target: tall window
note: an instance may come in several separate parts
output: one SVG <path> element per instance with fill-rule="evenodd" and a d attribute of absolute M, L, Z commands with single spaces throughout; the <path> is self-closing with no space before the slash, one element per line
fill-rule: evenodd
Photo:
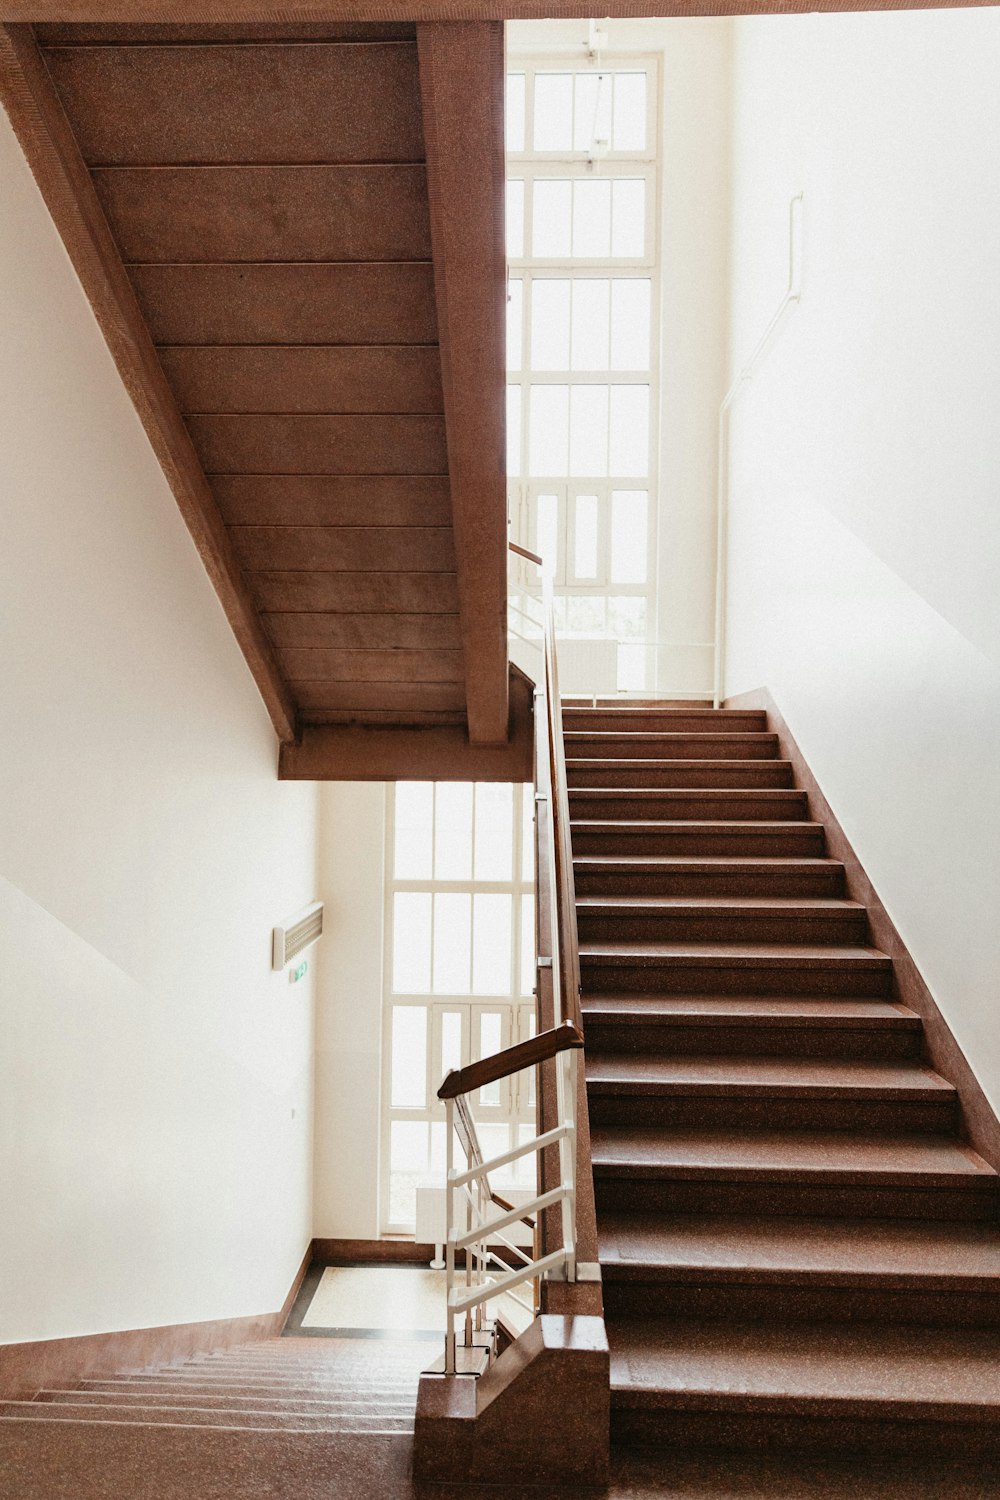
<path fill-rule="evenodd" d="M 388 789 L 388 896 L 384 1039 L 382 1232 L 409 1232 L 414 1228 L 416 1187 L 424 1180 L 442 1184 L 445 1162 L 445 1113 L 435 1093 L 446 1072 L 534 1035 L 535 940 L 532 788 L 509 784 L 399 783 Z M 534 1134 L 533 1076 L 524 1074 L 482 1089 L 471 1101 L 485 1154 L 498 1154 Z M 535 1169 L 530 1158 L 510 1170 L 530 1173 Z"/>
<path fill-rule="evenodd" d="M 656 61 L 639 59 L 606 67 L 545 61 L 513 65 L 507 79 L 508 371 L 508 453 L 509 503 L 514 533 L 553 567 L 561 635 L 626 643 L 609 657 L 614 680 L 594 687 L 644 687 L 653 653 L 639 644 L 654 634 L 658 339 L 657 74 Z M 593 668 L 601 653 L 588 653 Z"/>

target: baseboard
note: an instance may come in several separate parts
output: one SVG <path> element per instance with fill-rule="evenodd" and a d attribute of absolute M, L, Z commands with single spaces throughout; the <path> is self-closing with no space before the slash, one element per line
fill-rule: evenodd
<path fill-rule="evenodd" d="M 806 792 L 812 819 L 825 824 L 828 852 L 845 865 L 848 897 L 863 903 L 868 911 L 870 941 L 893 959 L 895 998 L 918 1014 L 923 1022 L 925 1059 L 957 1088 L 961 1104 L 967 1142 L 994 1167 L 1000 1167 L 1000 1122 L 878 894 L 865 871 L 767 687 L 725 699 L 724 708 L 754 708 L 766 710 L 769 730 L 778 735 L 780 756 L 792 763 L 795 785 Z"/>
<path fill-rule="evenodd" d="M 314 1238 L 312 1242 L 312 1257 L 314 1262 L 344 1265 L 394 1264 L 427 1266 L 435 1255 L 435 1246 L 403 1238 L 374 1240 L 358 1239 Z"/>
<path fill-rule="evenodd" d="M 273 1312 L 233 1318 L 0 1345 L 0 1399 L 22 1399 L 34 1396 L 39 1389 L 62 1386 L 103 1373 L 111 1373 L 121 1368 L 184 1358 L 191 1355 L 280 1335 L 313 1257 L 312 1243 L 306 1251 L 281 1308 Z"/>

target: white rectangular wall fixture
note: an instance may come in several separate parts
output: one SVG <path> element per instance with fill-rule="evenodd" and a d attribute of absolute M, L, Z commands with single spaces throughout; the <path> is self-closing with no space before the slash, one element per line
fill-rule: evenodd
<path fill-rule="evenodd" d="M 285 966 L 317 941 L 323 930 L 324 908 L 322 902 L 315 902 L 300 911 L 280 926 L 274 927 L 272 935 L 272 969 L 280 972 Z"/>

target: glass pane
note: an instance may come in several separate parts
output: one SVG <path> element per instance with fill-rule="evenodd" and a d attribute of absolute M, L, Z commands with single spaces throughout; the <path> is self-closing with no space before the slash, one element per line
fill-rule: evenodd
<path fill-rule="evenodd" d="M 534 882 L 535 877 L 534 830 L 534 787 L 529 784 L 522 787 L 522 880 Z"/>
<path fill-rule="evenodd" d="M 533 146 L 536 151 L 560 151 L 569 149 L 572 143 L 573 77 L 567 73 L 558 74 L 540 73 L 535 76 Z"/>
<path fill-rule="evenodd" d="M 597 574 L 598 532 L 598 496 L 589 494 L 576 496 L 575 505 L 574 561 L 574 571 L 577 579 L 595 579 Z"/>
<path fill-rule="evenodd" d="M 439 782 L 436 786 L 435 829 L 435 879 L 440 880 L 464 880 L 471 877 L 472 867 L 473 783 Z"/>
<path fill-rule="evenodd" d="M 575 150 L 590 152 L 609 143 L 611 131 L 612 85 L 611 75 L 600 73 L 581 73 L 576 76 L 576 89 L 573 145 Z"/>
<path fill-rule="evenodd" d="M 537 1175 L 538 1153 L 529 1152 L 506 1170 L 512 1173 L 512 1185 L 533 1193 L 537 1191 Z M 517 1144 L 522 1145 L 531 1140 L 536 1134 L 535 1123 L 522 1123 L 517 1129 Z"/>
<path fill-rule="evenodd" d="M 636 692 L 647 686 L 647 658 L 650 654 L 650 648 L 642 644 L 623 644 L 618 647 L 617 656 L 617 690 L 621 692 Z"/>
<path fill-rule="evenodd" d="M 508 1123 L 479 1123 L 477 1129 L 484 1159 L 506 1153 L 512 1147 L 511 1128 Z M 509 1184 L 513 1182 L 513 1167 L 509 1165 L 496 1170 L 496 1179 L 491 1178 L 495 1186 L 501 1186 L 505 1183 Z"/>
<path fill-rule="evenodd" d="M 602 476 L 608 474 L 608 386 L 574 386 L 571 391 L 570 430 L 570 474 L 581 477 Z"/>
<path fill-rule="evenodd" d="M 407 1121 L 392 1121 L 390 1127 L 389 1221 L 396 1225 L 413 1225 L 415 1221 L 415 1190 L 418 1183 L 429 1174 L 428 1147 L 428 1127 L 425 1122 Z"/>
<path fill-rule="evenodd" d="M 433 991 L 439 994 L 468 994 L 470 977 L 471 915 L 471 896 L 467 893 L 435 893 L 434 901 Z"/>
<path fill-rule="evenodd" d="M 611 368 L 615 370 L 647 370 L 649 365 L 651 310 L 651 282 L 643 279 L 617 279 L 612 283 L 611 302 Z"/>
<path fill-rule="evenodd" d="M 435 1185 L 443 1187 L 447 1164 L 446 1147 L 446 1124 L 442 1121 L 432 1121 L 430 1125 L 430 1154 L 428 1175 L 436 1180 Z M 465 1158 L 456 1138 L 454 1145 L 454 1163 L 457 1170 L 464 1170 L 466 1165 Z"/>
<path fill-rule="evenodd" d="M 399 782 L 396 787 L 394 817 L 394 871 L 396 879 L 425 879 L 431 876 L 432 865 L 433 783 Z"/>
<path fill-rule="evenodd" d="M 573 281 L 572 308 L 572 347 L 571 366 L 572 370 L 603 371 L 608 368 L 609 348 L 609 302 L 610 284 L 608 280 L 581 279 Z"/>
<path fill-rule="evenodd" d="M 613 220 L 611 240 L 611 254 L 615 257 L 642 258 L 645 253 L 645 179 L 617 179 L 613 185 Z"/>
<path fill-rule="evenodd" d="M 566 370 L 569 366 L 570 332 L 570 281 L 539 279 L 533 282 L 532 291 L 531 336 L 531 369 L 542 371 Z"/>
<path fill-rule="evenodd" d="M 397 993 L 427 993 L 430 988 L 431 935 L 431 895 L 426 893 L 396 892 L 394 898 L 393 923 L 393 990 Z"/>
<path fill-rule="evenodd" d="M 481 783 L 476 786 L 475 801 L 475 852 L 474 875 L 475 880 L 506 881 L 511 880 L 513 860 L 513 785 L 501 783 Z"/>
<path fill-rule="evenodd" d="M 611 387 L 609 473 L 615 476 L 628 476 L 645 477 L 649 472 L 649 387 L 642 385 L 620 385 Z"/>
<path fill-rule="evenodd" d="M 521 386 L 508 386 L 507 391 L 506 435 L 507 441 L 507 472 L 510 477 L 520 476 L 521 466 L 520 452 L 521 448 Z"/>
<path fill-rule="evenodd" d="M 647 575 L 647 535 L 648 499 L 646 491 L 615 491 L 612 495 L 611 526 L 611 580 L 616 583 L 644 583 Z"/>
<path fill-rule="evenodd" d="M 522 357 L 522 329 L 523 285 L 522 280 L 512 280 L 508 282 L 506 335 L 506 347 L 507 369 L 515 371 L 521 369 Z"/>
<path fill-rule="evenodd" d="M 426 1107 L 427 1035 L 427 1009 L 423 1006 L 394 1006 L 392 1012 L 391 1058 L 391 1106 L 398 1108 L 422 1108 Z"/>
<path fill-rule="evenodd" d="M 535 897 L 527 893 L 521 897 L 521 911 L 520 994 L 529 996 L 534 992 L 536 975 Z"/>
<path fill-rule="evenodd" d="M 533 256 L 563 259 L 571 253 L 571 183 L 564 180 L 536 180 L 533 185 L 533 205 L 532 252 Z"/>
<path fill-rule="evenodd" d="M 611 182 L 607 180 L 575 180 L 573 187 L 572 255 L 576 257 L 607 258 L 611 244 Z"/>
<path fill-rule="evenodd" d="M 614 76 L 614 105 L 613 150 L 643 152 L 646 146 L 646 73 L 619 73 Z"/>
<path fill-rule="evenodd" d="M 523 256 L 524 248 L 524 181 L 517 179 L 511 179 L 506 182 L 506 237 L 507 255 L 511 258 L 519 258 Z"/>
<path fill-rule="evenodd" d="M 480 1012 L 479 1027 L 479 1058 L 487 1058 L 502 1050 L 502 1018 L 498 1012 Z M 484 1106 L 497 1107 L 501 1102 L 501 1082 L 497 1081 L 479 1089 L 479 1103 Z M 490 1155 L 483 1142 L 485 1155 Z"/>
<path fill-rule="evenodd" d="M 605 632 L 605 601 L 602 596 L 570 596 L 567 601 L 566 629 L 570 633 L 578 635 L 599 635 Z"/>
<path fill-rule="evenodd" d="M 506 86 L 506 107 L 505 126 L 506 148 L 508 152 L 519 152 L 524 150 L 525 131 L 525 74 L 512 73 L 507 75 Z"/>
<path fill-rule="evenodd" d="M 477 995 L 510 995 L 512 981 L 511 926 L 511 896 L 507 894 L 483 894 L 474 895 L 473 993 Z"/>
<path fill-rule="evenodd" d="M 440 1061 L 442 1078 L 451 1070 L 461 1068 L 463 1056 L 462 1035 L 462 1016 L 460 1012 L 444 1010 L 441 1014 L 441 1054 Z"/>
<path fill-rule="evenodd" d="M 613 596 L 608 599 L 609 632 L 616 640 L 643 639 L 646 634 L 646 612 L 647 602 L 645 598 L 632 596 Z"/>
<path fill-rule="evenodd" d="M 529 397 L 529 472 L 530 476 L 565 477 L 567 473 L 569 429 L 569 387 L 565 385 L 532 385 Z"/>
<path fill-rule="evenodd" d="M 543 558 L 544 571 L 551 573 L 556 571 L 558 566 L 558 497 L 553 494 L 538 494 L 536 501 L 536 552 Z"/>
<path fill-rule="evenodd" d="M 536 1082 L 537 1070 L 533 1068 L 524 1071 L 525 1086 L 522 1090 L 521 1095 L 522 1113 L 525 1105 L 529 1110 L 534 1111 L 536 1100 Z M 536 1033 L 536 1016 L 533 1008 L 521 1007 L 521 1040 L 527 1040 L 533 1038 Z"/>

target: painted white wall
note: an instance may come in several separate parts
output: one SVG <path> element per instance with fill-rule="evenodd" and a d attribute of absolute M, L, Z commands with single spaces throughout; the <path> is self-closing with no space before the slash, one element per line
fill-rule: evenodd
<path fill-rule="evenodd" d="M 3 1041 L 0 1051 L 0 1342 L 263 1313 L 280 1307 L 311 1234 L 312 988 L 270 973 L 270 928 L 315 896 L 315 789 L 276 779 L 276 743 L 266 712 L 11 131 L 0 113 L 0 464 L 4 533 L 0 557 L 0 611 L 5 647 L 0 660 L 0 1001 Z"/>
<path fill-rule="evenodd" d="M 973 10 L 741 19 L 735 23 L 731 359 L 734 370 L 743 362 L 785 288 L 788 199 L 804 190 L 804 294 L 734 416 L 727 692 L 768 685 L 985 1088 L 1000 1106 L 998 1007 L 1000 875 L 1000 612 L 1000 211 L 994 144 L 1000 137 L 1000 13 Z"/>
<path fill-rule="evenodd" d="M 317 989 L 314 1232 L 318 1238 L 378 1238 L 382 1002 L 385 892 L 384 863 L 386 800 L 385 783 L 324 783 L 320 789 L 319 886 L 326 907 L 323 955 Z"/>

